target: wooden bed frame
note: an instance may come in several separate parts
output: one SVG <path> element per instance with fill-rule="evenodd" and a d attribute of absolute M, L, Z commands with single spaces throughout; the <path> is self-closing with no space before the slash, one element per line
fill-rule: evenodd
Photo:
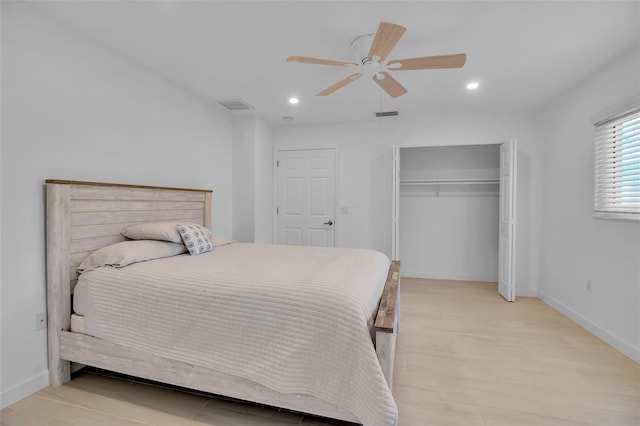
<path fill-rule="evenodd" d="M 173 385 L 310 414 L 359 423 L 354 414 L 315 397 L 295 394 L 283 394 L 251 381 L 209 369 L 156 356 L 149 353 L 132 349 L 83 334 L 70 332 L 71 308 L 71 295 L 77 280 L 77 266 L 94 250 L 123 240 L 120 230 L 134 223 L 173 221 L 177 220 L 198 223 L 211 229 L 211 190 L 187 189 L 58 180 L 47 180 L 47 300 L 48 322 L 48 356 L 50 385 L 58 386 L 70 381 L 70 361 L 107 370 Z M 386 379 L 391 390 L 393 380 L 393 371 L 396 336 L 399 318 L 399 260 L 391 264 L 376 319 L 376 352 Z"/>

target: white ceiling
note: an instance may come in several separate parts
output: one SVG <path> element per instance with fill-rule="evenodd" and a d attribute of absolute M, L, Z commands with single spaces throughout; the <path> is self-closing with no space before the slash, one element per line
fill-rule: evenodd
<path fill-rule="evenodd" d="M 567 88 L 593 73 L 617 55 L 640 46 L 640 2 L 586 1 L 466 1 L 277 1 L 76 1 L 30 2 L 41 10 L 180 86 L 209 100 L 240 98 L 254 106 L 256 113 L 274 124 L 284 124 L 282 116 L 294 116 L 294 123 L 305 123 L 372 119 L 374 111 L 398 109 L 402 115 L 415 115 L 437 110 L 491 110 L 526 111 L 540 107 Z M 459 53 L 467 53 L 467 62 L 462 69 L 394 72 L 394 76 L 408 89 L 409 93 L 393 100 L 370 80 L 362 78 L 328 97 L 315 97 L 316 93 L 350 74 L 351 70 L 339 67 L 286 63 L 289 54 L 352 61 L 349 43 L 359 35 L 375 32 L 380 20 L 407 26 L 407 31 L 390 55 L 391 59 Z M 481 83 L 479 91 L 469 93 L 464 86 L 473 79 Z M 301 99 L 297 106 L 288 105 L 287 100 L 293 94 Z"/>

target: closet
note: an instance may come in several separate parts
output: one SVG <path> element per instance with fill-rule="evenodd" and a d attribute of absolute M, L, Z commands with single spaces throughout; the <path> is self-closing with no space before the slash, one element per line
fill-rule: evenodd
<path fill-rule="evenodd" d="M 394 148 L 394 258 L 401 260 L 404 277 L 501 282 L 503 288 L 500 292 L 508 300 L 514 300 L 513 277 L 515 214 L 515 140 L 501 144 L 442 146 Z"/>

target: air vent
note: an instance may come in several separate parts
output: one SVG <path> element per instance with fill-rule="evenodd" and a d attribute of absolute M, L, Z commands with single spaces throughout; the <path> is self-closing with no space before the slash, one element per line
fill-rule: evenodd
<path fill-rule="evenodd" d="M 400 112 L 396 111 L 385 111 L 383 112 L 376 112 L 375 115 L 377 117 L 383 117 L 398 116 Z"/>
<path fill-rule="evenodd" d="M 241 99 L 228 99 L 226 100 L 219 100 L 218 103 L 223 106 L 229 110 L 234 111 L 247 110 L 251 110 L 255 108 Z"/>

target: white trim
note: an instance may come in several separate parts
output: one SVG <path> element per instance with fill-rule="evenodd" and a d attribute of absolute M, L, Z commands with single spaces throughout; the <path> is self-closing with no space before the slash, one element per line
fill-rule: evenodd
<path fill-rule="evenodd" d="M 538 298 L 581 326 L 608 344 L 636 362 L 640 364 L 640 348 L 635 346 L 627 341 L 606 329 L 594 323 L 583 315 L 556 299 L 541 291 L 538 291 Z"/>
<path fill-rule="evenodd" d="M 467 274 L 445 273 L 446 274 L 438 273 L 421 272 L 413 271 L 403 271 L 402 276 L 404 278 L 436 279 L 443 280 L 466 281 L 497 283 L 497 278 L 493 279 L 489 277 L 482 278 L 475 275 Z M 538 297 L 538 290 L 535 288 L 524 289 L 519 289 L 516 293 L 516 297 Z"/>
<path fill-rule="evenodd" d="M 416 278 L 429 279 L 450 280 L 467 281 L 490 282 L 497 282 L 497 277 L 482 277 L 477 275 L 465 273 L 443 273 L 431 272 L 409 271 L 402 271 L 402 278 Z"/>
<path fill-rule="evenodd" d="M 608 121 L 616 117 L 627 113 L 640 108 L 640 94 L 637 94 L 605 109 L 597 113 L 592 116 L 592 123 L 595 125 Z"/>
<path fill-rule="evenodd" d="M 517 218 L 518 186 L 518 157 L 519 153 L 518 148 L 518 140 L 514 138 L 509 140 L 512 145 L 513 156 L 512 157 L 512 172 L 510 177 L 511 181 L 512 193 L 511 201 L 512 205 L 511 232 L 511 237 L 512 259 L 511 258 L 512 265 L 511 270 L 512 278 L 511 276 L 512 284 L 512 296 L 514 301 L 518 290 L 517 282 L 517 227 L 518 223 Z"/>
<path fill-rule="evenodd" d="M 0 409 L 3 409 L 19 401 L 48 386 L 49 384 L 49 372 L 48 369 L 29 377 L 25 380 L 3 391 L 0 397 Z"/>
<path fill-rule="evenodd" d="M 533 297 L 537 298 L 538 296 L 538 290 L 535 288 L 530 288 L 528 289 L 518 289 L 516 292 L 516 297 Z"/>
<path fill-rule="evenodd" d="M 628 213 L 608 212 L 594 211 L 593 216 L 594 219 L 607 220 L 632 221 L 640 221 L 640 214 L 636 213 Z"/>
<path fill-rule="evenodd" d="M 278 162 L 279 150 L 274 146 L 272 150 L 272 161 L 272 179 L 273 189 L 272 194 L 273 198 L 272 213 L 272 235 L 271 244 L 277 244 L 278 238 L 277 232 L 278 232 L 278 208 L 279 210 L 278 201 L 278 184 L 277 182 L 279 170 L 278 169 Z"/>
<path fill-rule="evenodd" d="M 391 251 L 391 260 L 399 260 L 399 249 L 400 245 L 399 234 L 400 197 L 400 147 L 397 145 L 392 145 L 392 207 L 391 215 L 392 229 L 391 244 L 392 242 Z"/>

